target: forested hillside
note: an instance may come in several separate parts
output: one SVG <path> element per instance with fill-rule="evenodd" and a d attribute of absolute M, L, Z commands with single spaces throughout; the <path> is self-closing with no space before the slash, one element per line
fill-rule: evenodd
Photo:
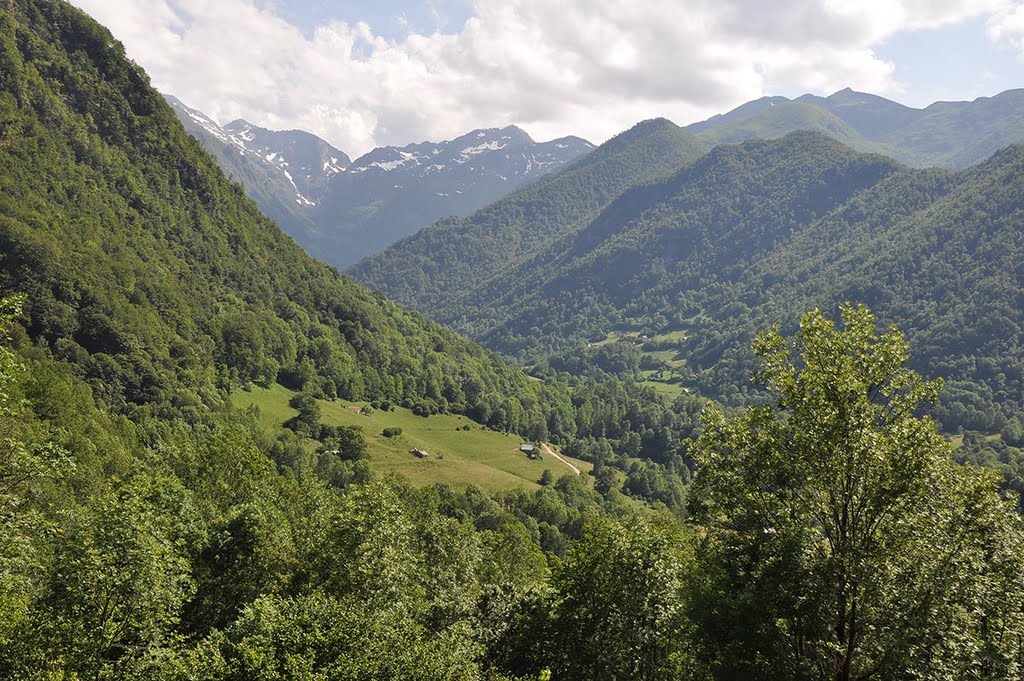
<path fill-rule="evenodd" d="M 657 315 L 671 314 L 676 325 L 693 314 L 696 307 L 680 294 L 738 279 L 755 262 L 779 245 L 789 234 L 899 169 L 896 163 L 881 156 L 864 156 L 818 133 L 797 133 L 783 140 L 719 147 L 666 179 L 627 190 L 585 227 L 551 247 L 532 278 L 523 270 L 507 274 L 489 288 L 503 296 L 474 315 L 474 308 L 440 312 L 439 319 L 456 322 L 504 352 L 528 357 L 560 348 L 560 339 L 602 337 L 618 324 L 632 323 L 636 329 L 646 320 L 658 327 Z M 672 324 L 666 318 L 659 326 L 668 329 Z"/>
<path fill-rule="evenodd" d="M 58 22 L 71 11 L 56 3 L 37 3 L 22 8 L 34 30 L 6 21 L 3 48 L 3 130 L 0 225 L 0 289 L 27 294 L 25 325 L 30 338 L 76 366 L 111 406 L 124 412 L 139 404 L 186 413 L 199 403 L 213 405 L 219 401 L 217 389 L 248 381 L 265 384 L 285 375 L 297 387 L 349 398 L 425 402 L 436 408 L 464 411 L 486 394 L 536 396 L 532 381 L 466 340 L 401 310 L 308 257 L 227 180 L 197 143 L 182 130 L 168 107 L 101 29 L 83 21 L 67 28 Z"/>
<path fill-rule="evenodd" d="M 923 372 L 946 379 L 945 395 L 938 413 L 944 426 L 995 433 L 1024 409 L 1024 305 L 1024 174 L 1024 145 L 1004 149 L 987 162 L 953 176 L 935 171 L 904 171 L 859 196 L 839 210 L 827 215 L 750 269 L 735 288 L 701 305 L 708 311 L 706 331 L 693 334 L 692 355 L 699 366 L 708 366 L 707 383 L 726 382 L 714 374 L 721 369 L 738 376 L 738 367 L 731 370 L 728 347 L 751 337 L 769 318 L 792 327 L 796 322 L 795 305 L 830 307 L 850 298 L 870 304 L 884 320 L 901 326 L 916 349 L 913 365 Z M 732 316 L 720 312 L 732 308 Z"/>
<path fill-rule="evenodd" d="M 672 354 L 679 384 L 726 401 L 744 401 L 752 363 L 747 346 L 756 331 L 774 323 L 793 325 L 801 311 L 817 306 L 830 310 L 846 299 L 874 305 L 883 320 L 904 327 L 917 349 L 913 365 L 927 374 L 946 378 L 949 388 L 937 413 L 949 431 L 962 427 L 996 433 L 1023 407 L 1020 334 L 1023 248 L 1020 238 L 1022 183 L 1020 172 L 1021 147 L 1009 147 L 984 164 L 958 173 L 907 168 L 882 156 L 861 154 L 819 133 L 798 132 L 780 139 L 722 146 L 663 180 L 630 188 L 586 224 L 563 225 L 563 238 L 479 285 L 463 298 L 441 295 L 447 290 L 426 280 L 412 302 L 433 317 L 461 329 L 495 349 L 527 361 L 629 332 L 644 352 Z M 438 227 L 434 240 L 457 239 L 458 229 Z M 399 258 L 400 248 L 374 262 Z M 396 287 L 412 277 L 402 269 Z"/>
<path fill-rule="evenodd" d="M 883 153 L 911 166 L 962 169 L 985 160 L 1001 147 L 1024 142 L 1024 89 L 1009 90 L 992 97 L 982 97 L 969 102 L 936 102 L 923 109 L 916 109 L 879 97 L 846 88 L 827 97 L 804 95 L 793 100 L 782 97 L 768 97 L 748 103 L 730 112 L 687 126 L 686 130 L 710 145 L 740 142 L 756 138 L 775 138 L 800 129 L 822 132 L 861 151 Z"/>
<path fill-rule="evenodd" d="M 457 307 L 460 300 L 472 304 L 472 290 L 482 283 L 502 276 L 582 225 L 629 187 L 661 175 L 702 155 L 705 147 L 665 119 L 645 121 L 605 143 L 570 167 L 517 192 L 467 218 L 444 220 L 359 263 L 350 271 L 356 279 L 406 305 L 430 312 Z"/>

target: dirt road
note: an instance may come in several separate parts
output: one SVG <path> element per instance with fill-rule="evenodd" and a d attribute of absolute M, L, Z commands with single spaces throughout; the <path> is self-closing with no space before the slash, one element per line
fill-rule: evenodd
<path fill-rule="evenodd" d="M 552 456 L 560 461 L 570 468 L 577 476 L 581 475 L 581 470 L 556 452 L 548 444 L 544 443 L 542 447 L 543 454 Z"/>

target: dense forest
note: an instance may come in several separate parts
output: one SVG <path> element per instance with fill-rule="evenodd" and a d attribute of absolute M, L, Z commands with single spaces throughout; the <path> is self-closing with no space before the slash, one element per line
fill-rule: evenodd
<path fill-rule="evenodd" d="M 1024 673 L 1024 533 L 1015 495 L 988 466 L 1018 467 L 1024 428 L 1019 417 L 1005 418 L 999 447 L 966 433 L 956 464 L 951 445 L 922 411 L 946 389 L 915 371 L 909 344 L 897 330 L 879 332 L 868 308 L 845 304 L 834 321 L 820 311 L 746 338 L 757 384 L 757 403 L 712 407 L 695 394 L 682 394 L 670 405 L 634 378 L 643 353 L 629 342 L 552 356 L 524 371 L 310 259 L 225 178 L 109 32 L 62 0 L 0 0 L 0 656 L 2 678 L 221 680 L 264 679 L 688 679 L 1020 679 Z M 338 398 L 359 399 L 385 412 L 394 402 L 425 418 L 439 412 L 465 414 L 481 426 L 556 444 L 595 463 L 592 479 L 572 474 L 504 492 L 376 476 L 364 431 L 320 423 L 316 404 Z M 777 175 L 794 181 L 779 210 L 843 169 L 830 200 L 846 206 L 849 193 L 906 174 L 892 162 L 798 135 L 802 146 L 823 145 L 823 159 L 802 169 L 799 153 Z M 922 192 L 972 191 L 994 206 L 1014 187 L 1014 149 L 959 183 L 959 176 L 923 173 Z M 247 385 L 290 387 L 297 416 L 275 431 L 262 427 L 258 411 L 232 409 L 230 395 Z M 653 130 L 692 149 L 672 128 L 655 121 L 606 147 L 576 179 L 643 161 L 623 149 Z M 594 187 L 589 205 L 562 206 L 580 220 L 615 199 Z M 666 186 L 637 171 L 646 183 L 636 192 L 662 197 Z M 683 172 L 698 176 L 715 165 L 689 158 Z M 716 152 L 778 154 L 777 144 Z M 788 215 L 779 224 L 793 232 L 801 222 Z"/>
<path fill-rule="evenodd" d="M 542 356 L 569 352 L 606 338 L 609 333 L 678 334 L 670 344 L 636 339 L 644 350 L 674 350 L 685 362 L 683 384 L 721 401 L 738 405 L 749 399 L 753 357 L 748 348 L 756 331 L 777 322 L 793 330 L 802 311 L 816 307 L 833 310 L 845 299 L 870 303 L 884 321 L 905 328 L 916 349 L 914 368 L 947 381 L 948 389 L 935 413 L 951 435 L 959 428 L 997 434 L 1024 407 L 1021 358 L 1022 299 L 1021 184 L 1022 147 L 1008 147 L 984 163 L 956 174 L 934 169 L 909 169 L 881 155 L 861 154 L 819 133 L 797 132 L 780 139 L 721 146 L 665 178 L 628 189 L 588 222 L 564 226 L 562 238 L 533 252 L 462 297 L 444 295 L 446 288 L 420 292 L 411 304 L 505 354 L 530 363 Z M 404 280 L 413 258 L 401 243 L 378 257 L 376 263 L 405 261 L 393 270 Z M 459 240 L 459 230 L 437 226 L 434 241 Z M 378 270 L 374 278 L 390 293 L 386 270 Z"/>
<path fill-rule="evenodd" d="M 626 467 L 622 451 L 644 460 L 635 473 L 658 480 L 657 496 L 676 505 L 685 473 L 679 443 L 692 429 L 692 417 L 680 417 L 632 383 L 553 374 L 540 382 L 463 338 L 351 282 L 332 268 L 314 261 L 257 210 L 178 123 L 170 109 L 104 29 L 87 22 L 65 26 L 75 14 L 56 2 L 20 7 L 25 22 L 5 21 L 2 48 L 3 97 L 0 108 L 5 143 L 0 147 L 0 292 L 26 294 L 24 326 L 30 341 L 73 366 L 109 409 L 137 420 L 174 417 L 197 422 L 205 410 L 223 407 L 225 392 L 240 385 L 279 383 L 319 398 L 340 398 L 403 406 L 425 415 L 442 412 L 464 414 L 491 428 L 564 444 L 578 454 Z"/>

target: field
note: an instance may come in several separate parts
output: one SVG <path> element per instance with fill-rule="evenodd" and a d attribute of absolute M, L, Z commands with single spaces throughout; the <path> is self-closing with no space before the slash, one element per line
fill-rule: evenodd
<path fill-rule="evenodd" d="M 367 404 L 339 401 L 321 401 L 322 423 L 362 427 L 369 445 L 371 468 L 379 475 L 398 473 L 418 485 L 446 482 L 455 485 L 474 484 L 491 491 L 515 488 L 535 489 L 544 470 L 549 469 L 556 478 L 571 471 L 565 464 L 553 458 L 532 461 L 519 451 L 521 441 L 518 437 L 489 430 L 462 416 L 436 415 L 424 418 L 412 414 L 409 410 L 398 407 L 388 412 L 373 410 L 369 413 L 354 413 L 350 408 L 365 410 Z M 276 384 L 268 389 L 237 390 L 232 396 L 233 405 L 241 408 L 258 407 L 263 425 L 272 429 L 280 429 L 285 421 L 296 413 L 287 403 L 294 393 Z M 402 435 L 386 439 L 381 432 L 386 428 L 402 428 Z M 592 464 L 566 457 L 585 474 L 591 470 Z M 409 452 L 413 448 L 425 450 L 430 458 L 420 459 Z"/>
<path fill-rule="evenodd" d="M 691 391 L 684 384 L 686 380 L 683 371 L 686 365 L 686 358 L 676 349 L 663 349 L 661 350 L 646 350 L 642 353 L 650 366 L 655 365 L 656 369 L 645 369 L 640 372 L 640 383 L 654 389 L 659 394 L 671 401 Z M 649 343 L 656 347 L 682 343 L 687 337 L 686 330 L 678 330 L 653 336 L 644 335 L 639 331 L 620 332 L 616 331 L 609 332 L 604 339 L 591 343 L 591 347 L 598 347 L 614 342 L 626 342 L 642 348 Z"/>

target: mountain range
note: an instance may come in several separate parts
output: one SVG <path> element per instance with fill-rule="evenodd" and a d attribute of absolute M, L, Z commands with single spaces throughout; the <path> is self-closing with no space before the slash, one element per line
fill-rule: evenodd
<path fill-rule="evenodd" d="M 64 0 L 0 1 L 0 679 L 352 679 L 379 680 L 648 679 L 1015 679 L 1024 649 L 1024 528 L 1011 491 L 1024 491 L 1024 146 L 1010 144 L 967 169 L 916 168 L 810 129 L 718 146 L 661 118 L 642 122 L 585 155 L 467 217 L 442 220 L 355 268 L 355 273 L 530 366 L 527 370 L 311 257 L 230 180 L 110 32 Z M 356 161 L 308 134 L 267 132 L 241 121 L 220 128 L 194 110 L 185 117 L 218 142 L 219 163 L 248 173 L 297 216 L 326 205 L 339 178 L 392 178 L 452 163 L 478 174 L 485 156 L 525 142 L 516 130 L 482 131 L 448 144 L 385 151 Z M 905 366 L 908 359 L 923 375 L 947 379 L 942 403 L 932 409 L 957 449 L 917 409 L 933 390 Z M 788 334 L 762 337 L 763 377 L 775 399 L 750 385 L 750 340 L 776 323 Z M 878 335 L 869 310 L 845 305 L 842 326 L 832 325 L 840 301 L 864 302 L 909 333 Z"/>
<path fill-rule="evenodd" d="M 444 217 L 467 217 L 517 189 L 565 167 L 593 150 L 593 145 L 574 136 L 537 144 L 519 127 L 475 130 L 451 141 L 377 148 L 353 161 L 342 151 L 306 131 L 271 131 L 239 119 L 223 126 L 173 97 L 166 96 L 188 131 L 199 139 L 230 178 L 240 181 L 257 204 L 315 257 L 339 267 L 349 267 Z M 683 128 L 706 151 L 720 144 L 776 138 L 798 130 L 817 130 L 859 151 L 883 154 L 910 166 L 961 169 L 980 162 L 1002 147 L 1024 139 L 1024 90 L 1012 90 L 967 102 L 937 102 L 923 109 L 912 108 L 887 99 L 847 88 L 826 97 L 807 94 L 796 98 L 765 97 Z"/>
<path fill-rule="evenodd" d="M 222 127 L 209 117 L 172 96 L 166 98 L 188 131 L 214 156 L 226 174 L 242 184 L 264 213 L 276 221 L 313 256 L 338 267 L 346 267 L 443 217 L 467 215 L 522 186 L 560 168 L 593 149 L 593 145 L 575 136 L 538 143 L 516 126 L 475 130 L 452 140 L 377 148 L 352 161 L 347 155 L 316 136 L 302 131 L 271 131 L 238 119 Z"/>
<path fill-rule="evenodd" d="M 775 138 L 797 130 L 807 129 L 820 131 L 860 151 L 882 153 L 909 165 L 920 167 L 940 167 L 957 170 L 980 162 L 1001 147 L 1024 140 L 1024 89 L 1009 90 L 994 96 L 959 102 L 936 102 L 923 109 L 912 108 L 887 99 L 847 88 L 826 97 L 807 94 L 792 100 L 781 96 L 766 97 L 747 103 L 727 113 L 687 126 L 686 130 L 712 146 L 724 143 L 734 143 L 756 138 Z"/>
<path fill-rule="evenodd" d="M 940 413 L 945 425 L 991 431 L 1024 407 L 1024 243 L 1020 226 L 1024 217 L 1024 146 L 1009 146 L 982 163 L 964 170 L 915 169 L 878 153 L 863 153 L 818 131 L 797 131 L 772 140 L 755 139 L 702 151 L 701 139 L 665 121 L 651 121 L 634 131 L 652 131 L 689 153 L 674 157 L 675 168 L 655 179 L 635 178 L 582 206 L 572 179 L 585 175 L 592 160 L 616 150 L 620 156 L 647 139 L 643 134 L 614 139 L 573 166 L 468 218 L 440 223 L 357 265 L 354 277 L 507 355 L 526 361 L 623 338 L 651 352 L 648 369 L 672 371 L 677 384 L 727 402 L 745 402 L 753 364 L 749 346 L 757 331 L 778 322 L 793 328 L 800 313 L 816 306 L 833 311 L 844 299 L 868 303 L 888 322 L 904 328 L 917 352 L 913 363 L 924 372 L 948 380 Z M 484 234 L 489 255 L 481 260 L 472 244 Z M 534 238 L 536 225 L 543 225 L 544 238 Z"/>

